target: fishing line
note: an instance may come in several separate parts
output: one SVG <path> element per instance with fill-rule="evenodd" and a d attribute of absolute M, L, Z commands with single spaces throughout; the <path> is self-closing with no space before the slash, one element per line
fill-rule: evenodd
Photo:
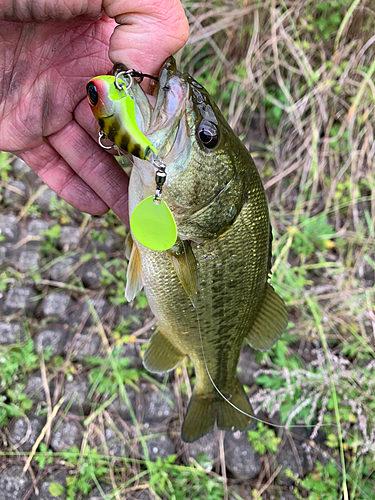
<path fill-rule="evenodd" d="M 199 316 L 198 311 L 198 299 L 195 307 L 199 334 L 201 349 L 203 357 L 206 372 L 214 388 L 219 395 L 224 400 L 237 411 L 246 416 L 258 422 L 266 424 L 276 428 L 287 430 L 294 428 L 310 428 L 315 427 L 319 424 L 319 428 L 327 426 L 332 426 L 332 424 L 324 423 L 318 424 L 296 424 L 289 427 L 288 428 L 283 425 L 270 422 L 249 414 L 239 408 L 230 401 L 220 390 L 215 383 L 209 371 L 204 349 L 203 340 Z M 187 258 L 187 253 L 185 249 L 184 242 L 185 241 L 181 240 L 185 255 L 186 265 L 188 265 Z"/>

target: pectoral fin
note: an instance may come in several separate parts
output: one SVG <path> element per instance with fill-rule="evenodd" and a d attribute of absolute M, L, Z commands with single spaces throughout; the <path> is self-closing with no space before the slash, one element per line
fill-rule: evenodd
<path fill-rule="evenodd" d="M 143 288 L 143 280 L 142 275 L 141 260 L 137 245 L 133 243 L 129 262 L 127 272 L 127 282 L 125 292 L 125 296 L 128 301 L 132 301 L 135 297 L 138 292 Z"/>
<path fill-rule="evenodd" d="M 173 265 L 180 282 L 191 301 L 194 307 L 196 307 L 197 299 L 198 280 L 197 263 L 191 247 L 191 242 L 187 240 L 180 240 L 177 251 L 172 251 L 171 254 Z"/>
<path fill-rule="evenodd" d="M 133 245 L 133 240 L 131 232 L 129 231 L 126 236 L 125 241 L 125 256 L 128 261 L 130 260 L 131 253 Z"/>
<path fill-rule="evenodd" d="M 282 300 L 276 293 L 270 284 L 267 283 L 265 289 L 264 298 L 256 318 L 246 339 L 252 348 L 263 351 L 269 350 L 279 338 L 287 326 L 288 318 L 285 306 Z"/>
<path fill-rule="evenodd" d="M 172 344 L 164 334 L 158 329 L 153 333 L 143 358 L 143 366 L 149 371 L 153 373 L 162 373 L 173 370 L 184 358 L 184 354 Z"/>

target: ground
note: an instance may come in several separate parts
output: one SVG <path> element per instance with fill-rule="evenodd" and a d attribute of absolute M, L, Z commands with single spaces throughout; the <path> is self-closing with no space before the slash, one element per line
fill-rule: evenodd
<path fill-rule="evenodd" d="M 269 353 L 260 354 L 244 345 L 238 373 L 261 422 L 255 431 L 231 434 L 216 431 L 191 446 L 180 441 L 180 428 L 194 380 L 194 370 L 188 361 L 170 375 L 155 379 L 142 368 L 141 358 L 155 322 L 142 293 L 130 305 L 124 298 L 127 265 L 124 255 L 125 226 L 111 213 L 101 217 L 89 217 L 63 204 L 21 161 L 3 153 L 1 157 L 0 272 L 0 455 L 0 498 L 5 500 L 50 499 L 183 499 L 352 499 L 373 499 L 375 435 L 374 415 L 375 257 L 375 142 L 374 59 L 373 38 L 374 12 L 370 1 L 331 0 L 323 3 L 312 1 L 299 2 L 185 3 L 191 27 L 190 43 L 177 58 L 179 66 L 194 75 L 214 96 L 232 126 L 252 152 L 269 198 L 274 237 L 273 285 L 286 303 L 290 320 L 287 331 Z"/>

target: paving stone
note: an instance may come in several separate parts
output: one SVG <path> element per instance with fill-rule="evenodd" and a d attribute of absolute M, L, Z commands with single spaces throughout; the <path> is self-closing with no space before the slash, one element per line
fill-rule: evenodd
<path fill-rule="evenodd" d="M 134 493 L 134 498 L 138 500 L 154 500 L 155 498 L 155 496 L 148 490 L 144 490 L 144 489 Z"/>
<path fill-rule="evenodd" d="M 0 233 L 4 238 L 4 242 L 13 242 L 17 240 L 20 232 L 19 224 L 15 215 L 13 214 L 0 214 Z"/>
<path fill-rule="evenodd" d="M 51 442 L 51 447 L 54 451 L 58 452 L 69 449 L 75 445 L 79 447 L 82 441 L 82 427 L 77 421 L 73 420 L 63 420 L 60 424 L 58 428 L 53 431 Z"/>
<path fill-rule="evenodd" d="M 102 500 L 105 498 L 99 490 L 100 489 L 96 488 L 92 490 L 92 491 L 89 495 L 85 500 Z M 112 490 L 113 491 L 111 486 L 109 485 L 102 484 L 101 487 L 101 488 L 105 495 L 111 494 Z"/>
<path fill-rule="evenodd" d="M 110 303 L 109 302 L 106 298 L 102 297 L 100 298 L 95 298 L 91 299 L 91 303 L 100 319 L 101 318 L 103 318 L 108 312 L 111 307 Z M 89 306 L 86 301 L 83 305 L 83 309 L 85 313 L 87 311 L 89 310 Z"/>
<path fill-rule="evenodd" d="M 65 398 L 65 404 L 70 406 L 70 411 L 75 412 L 80 412 L 87 409 L 88 405 L 87 398 L 90 388 L 89 382 L 86 378 L 82 377 L 75 377 L 72 381 L 65 384 L 63 394 Z"/>
<path fill-rule="evenodd" d="M 66 479 L 68 475 L 66 471 L 61 471 L 63 472 L 56 473 L 43 479 L 43 481 L 38 484 L 39 491 L 39 495 L 32 494 L 28 500 L 62 500 L 66 499 L 66 495 L 64 492 L 62 495 L 54 496 L 49 492 L 49 488 L 52 483 L 59 483 L 64 489 L 66 486 Z"/>
<path fill-rule="evenodd" d="M 38 402 L 46 401 L 45 390 L 44 392 L 43 383 L 40 372 L 37 372 L 29 376 L 25 390 L 25 394 L 31 399 Z M 50 394 L 54 393 L 53 392 L 52 387 L 50 387 Z"/>
<path fill-rule="evenodd" d="M 34 250 L 25 250 L 20 253 L 18 263 L 18 267 L 21 272 L 25 272 L 30 271 L 33 267 L 35 270 L 39 268 L 40 264 L 40 260 L 41 258 L 39 252 L 38 252 Z"/>
<path fill-rule="evenodd" d="M 86 320 L 85 326 L 96 325 L 96 319 L 91 313 L 91 308 L 86 301 L 81 301 L 77 303 L 76 302 L 76 306 L 72 308 L 68 318 L 69 323 L 72 328 L 77 328 L 86 317 Z M 103 319 L 111 308 L 111 306 L 107 299 L 103 298 L 95 298 L 91 299 L 91 304 L 94 308 L 99 318 Z M 89 316 L 86 315 L 90 312 Z"/>
<path fill-rule="evenodd" d="M 0 473 L 0 500 L 21 500 L 25 494 L 29 489 L 32 483 L 28 473 L 24 474 L 23 471 L 23 466 L 14 465 L 7 468 Z"/>
<path fill-rule="evenodd" d="M 194 442 L 187 445 L 189 455 L 200 463 L 203 456 L 207 457 L 207 460 L 212 462 L 218 458 L 219 452 L 219 446 L 218 441 L 213 431 Z M 182 457 L 186 464 L 187 458 L 185 455 Z"/>
<path fill-rule="evenodd" d="M 26 313 L 32 313 L 35 309 L 37 305 L 38 301 L 37 300 L 33 300 L 37 295 L 36 291 L 31 287 L 24 286 L 22 287 L 14 287 L 9 289 L 7 293 L 5 298 L 4 305 L 5 311 L 11 312 L 22 311 Z"/>
<path fill-rule="evenodd" d="M 59 241 L 61 246 L 65 249 L 71 247 L 77 247 L 79 244 L 81 237 L 80 231 L 79 227 L 69 226 L 62 226 Z"/>
<path fill-rule="evenodd" d="M 174 415 L 176 411 L 175 400 L 173 393 L 170 390 L 166 391 L 159 391 L 151 390 L 145 395 L 144 408 L 144 421 L 149 422 L 161 422 L 170 417 Z"/>
<path fill-rule="evenodd" d="M 23 341 L 25 336 L 23 328 L 17 323 L 13 322 L 7 323 L 9 322 L 0 322 L 0 343 L 1 345 L 18 343 Z"/>
<path fill-rule="evenodd" d="M 287 469 L 291 470 L 295 477 L 303 477 L 307 473 L 309 468 L 307 463 L 306 456 L 301 446 L 296 446 L 298 453 L 297 457 L 290 443 L 287 440 L 279 452 L 277 457 L 277 461 L 278 465 L 281 465 L 283 469 L 280 473 L 277 478 L 277 483 L 284 486 L 288 485 L 292 485 L 294 482 L 292 478 L 287 477 L 284 471 Z"/>
<path fill-rule="evenodd" d="M 113 402 L 108 408 L 110 412 L 114 412 L 118 414 L 122 419 L 127 420 L 131 419 L 129 409 L 123 401 L 118 397 Z M 133 410 L 136 411 L 137 398 L 137 394 L 135 390 L 130 387 L 126 387 L 126 392 Z"/>
<path fill-rule="evenodd" d="M 49 316 L 60 317 L 62 318 L 67 316 L 69 307 L 73 304 L 72 303 L 69 293 L 63 292 L 57 291 L 59 292 L 53 292 L 43 299 L 42 308 L 42 312 L 44 316 Z"/>
<path fill-rule="evenodd" d="M 242 432 L 238 431 L 234 433 L 226 432 L 224 443 L 226 466 L 228 470 L 232 473 L 235 478 L 242 480 L 251 479 L 259 474 L 261 468 L 260 457 L 254 450 L 252 446 L 247 439 L 247 432 Z"/>
<path fill-rule="evenodd" d="M 265 500 L 297 500 L 297 497 L 290 491 L 285 491 L 285 487 L 283 490 L 277 494 L 276 495 L 271 493 L 269 495 L 265 496 Z M 319 497 L 322 498 L 327 498 L 325 497 Z M 292 485 L 291 488 L 293 488 Z M 298 497 L 301 498 L 301 496 Z M 263 499 L 263 494 L 262 497 Z"/>
<path fill-rule="evenodd" d="M 50 210 L 51 200 L 52 199 L 57 201 L 58 197 L 55 192 L 48 188 L 46 190 L 41 193 L 35 201 L 34 203 L 38 206 L 42 212 L 47 212 Z"/>
<path fill-rule="evenodd" d="M 88 333 L 86 334 L 82 333 L 74 337 L 75 341 L 72 353 L 73 358 L 78 361 L 83 361 L 87 357 L 100 355 L 101 347 L 101 340 L 98 334 L 94 333 L 92 334 Z M 71 346 L 72 340 L 68 340 L 64 346 L 64 353 L 68 352 Z"/>
<path fill-rule="evenodd" d="M 20 158 L 16 158 L 12 163 L 12 168 L 13 174 L 16 178 L 27 173 L 31 170 L 30 169 L 26 163 L 21 159 Z"/>
<path fill-rule="evenodd" d="M 48 221 L 40 219 L 34 219 L 29 221 L 27 225 L 26 231 L 28 236 L 42 236 L 45 231 L 49 229 L 49 225 L 50 225 Z"/>
<path fill-rule="evenodd" d="M 6 260 L 6 256 L 8 249 L 9 248 L 5 245 L 0 245 L 0 265 L 1 267 Z"/>
<path fill-rule="evenodd" d="M 98 240 L 91 240 L 89 246 L 90 250 L 95 249 L 99 252 L 104 252 L 108 254 L 112 253 L 116 251 L 124 249 L 124 238 L 112 230 L 104 229 L 99 229 L 99 232 L 102 231 L 102 237 Z"/>
<path fill-rule="evenodd" d="M 84 263 L 77 271 L 78 276 L 80 276 L 85 287 L 94 288 L 100 287 L 101 283 L 102 273 L 102 266 L 98 261 L 92 260 L 91 261 Z"/>
<path fill-rule="evenodd" d="M 150 460 L 155 462 L 158 457 L 165 458 L 176 452 L 176 448 L 175 445 L 169 437 L 169 436 L 165 434 L 160 434 L 156 429 L 155 436 L 153 436 L 153 430 L 149 428 L 148 433 L 151 437 L 147 437 L 145 440 Z M 141 456 L 144 460 L 145 458 L 142 451 L 141 452 Z M 142 450 L 142 447 L 139 448 Z"/>
<path fill-rule="evenodd" d="M 63 354 L 65 350 L 65 346 L 69 332 L 68 332 L 62 328 L 56 327 L 51 327 L 42 331 L 41 331 L 35 336 L 34 341 L 34 348 L 36 352 L 41 351 L 39 350 L 45 351 L 49 347 L 50 347 L 52 355 L 59 355 Z"/>
<path fill-rule="evenodd" d="M 28 415 L 28 418 L 20 418 L 15 421 L 10 430 L 10 434 L 13 444 L 23 443 L 16 449 L 26 451 L 30 451 L 44 426 L 47 420 L 44 417 L 32 415 Z M 26 436 L 28 438 L 25 440 Z"/>
<path fill-rule="evenodd" d="M 129 456 L 129 450 L 128 439 L 124 439 L 124 435 L 120 435 L 110 428 L 106 428 L 104 434 L 105 439 L 108 450 L 111 455 L 117 457 Z"/>
<path fill-rule="evenodd" d="M 25 183 L 21 181 L 15 180 L 8 183 L 9 187 L 5 188 L 4 193 L 4 199 L 9 203 L 22 204 L 26 201 L 28 189 Z M 13 187 L 15 190 L 9 189 Z"/>
<path fill-rule="evenodd" d="M 68 282 L 71 280 L 71 276 L 73 272 L 73 268 L 80 258 L 76 255 L 74 256 L 64 257 L 53 265 L 49 270 L 50 278 L 51 280 L 56 281 Z"/>
<path fill-rule="evenodd" d="M 142 360 L 139 352 L 138 347 L 135 343 L 128 343 L 123 346 L 121 353 L 121 356 L 129 359 L 130 361 L 129 365 L 127 366 L 130 368 L 141 368 L 142 366 Z"/>
<path fill-rule="evenodd" d="M 242 350 L 240 355 L 239 362 L 237 368 L 237 376 L 241 383 L 245 385 L 250 386 L 254 383 L 254 378 L 253 374 L 262 367 L 256 360 L 254 350 L 248 346 L 245 346 Z"/>

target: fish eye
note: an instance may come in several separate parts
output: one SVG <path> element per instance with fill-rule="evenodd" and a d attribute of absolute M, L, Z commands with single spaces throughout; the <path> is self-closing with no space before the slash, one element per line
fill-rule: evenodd
<path fill-rule="evenodd" d="M 87 93 L 90 104 L 94 106 L 98 103 L 98 91 L 94 83 L 93 82 L 89 82 L 87 86 Z"/>
<path fill-rule="evenodd" d="M 197 136 L 202 144 L 207 148 L 212 149 L 217 145 L 218 141 L 218 131 L 215 125 L 211 122 L 207 120 L 202 120 L 199 125 L 196 132 Z"/>

